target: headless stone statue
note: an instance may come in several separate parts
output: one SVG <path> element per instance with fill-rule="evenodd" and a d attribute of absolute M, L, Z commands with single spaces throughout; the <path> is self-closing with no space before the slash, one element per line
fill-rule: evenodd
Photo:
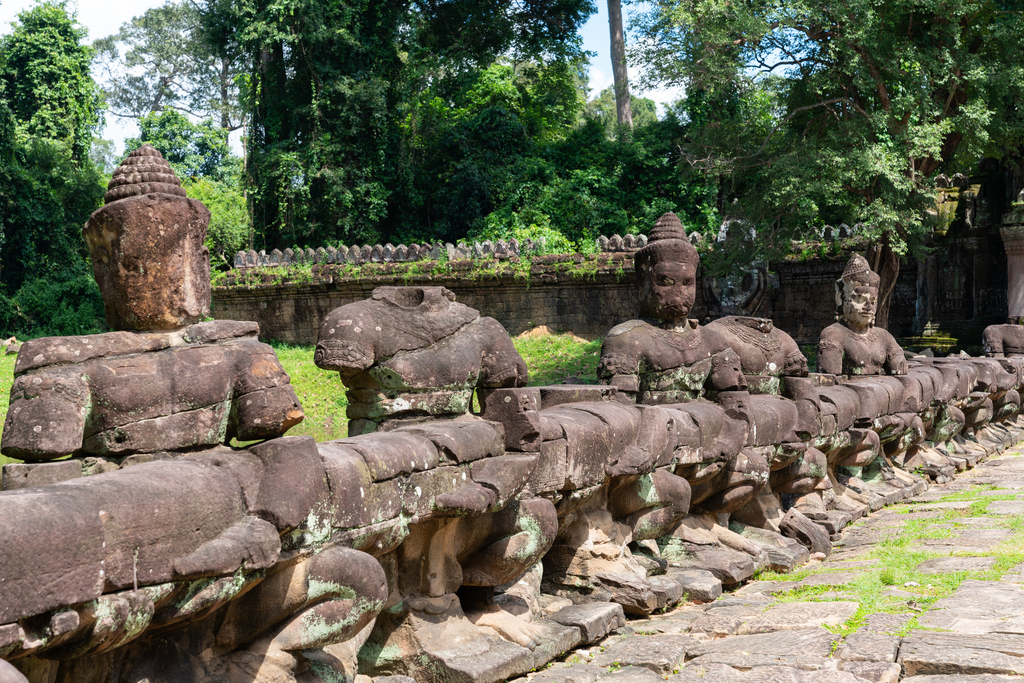
<path fill-rule="evenodd" d="M 526 384 L 527 369 L 503 327 L 493 318 L 481 317 L 476 310 L 454 301 L 454 294 L 443 287 L 380 287 L 366 300 L 342 306 L 328 314 L 321 328 L 314 359 L 319 368 L 338 371 L 348 391 L 349 435 L 358 435 L 430 417 L 457 417 L 468 413 L 475 388 L 521 387 Z"/>
<path fill-rule="evenodd" d="M 906 375 L 906 360 L 902 349 L 891 334 L 886 330 L 874 326 L 879 284 L 879 276 L 872 271 L 863 255 L 855 254 L 850 260 L 842 276 L 836 283 L 836 303 L 841 312 L 842 320 L 824 329 L 819 339 L 818 370 L 824 373 L 838 375 Z"/>

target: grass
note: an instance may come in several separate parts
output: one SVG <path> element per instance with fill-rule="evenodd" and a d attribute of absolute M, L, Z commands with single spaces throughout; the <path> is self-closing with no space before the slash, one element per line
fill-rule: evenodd
<path fill-rule="evenodd" d="M 319 442 L 347 437 L 346 399 L 344 386 L 337 374 L 319 369 L 313 363 L 314 346 L 270 342 L 286 371 L 306 414 L 305 421 L 288 431 L 289 435 L 309 435 Z M 530 385 L 560 384 L 564 379 L 572 377 L 586 383 L 596 383 L 596 369 L 600 354 L 601 340 L 588 342 L 570 334 L 524 337 L 514 340 L 515 346 L 525 360 L 530 371 Z M 0 355 L 0 422 L 6 417 L 16 355 Z M 0 465 L 20 461 L 0 456 Z"/>
<path fill-rule="evenodd" d="M 529 370 L 529 385 L 538 386 L 562 383 L 565 379 L 573 378 L 587 384 L 597 384 L 596 372 L 601 350 L 602 338 L 588 342 L 570 334 L 555 335 L 521 336 L 514 340 L 515 347 L 526 363 Z"/>
<path fill-rule="evenodd" d="M 989 528 L 1011 529 L 1013 534 L 985 552 L 936 552 L 919 545 L 920 541 L 953 537 L 959 531 L 968 533 L 975 526 L 958 521 L 966 517 L 985 517 L 991 501 L 1016 499 L 1016 493 L 1007 489 L 1007 494 L 983 495 L 999 488 L 989 485 L 944 496 L 939 502 L 971 501 L 970 508 L 940 510 L 928 519 L 912 519 L 904 522 L 897 533 L 874 544 L 873 550 L 852 560 L 877 560 L 876 566 L 856 568 L 858 576 L 850 582 L 824 586 L 797 587 L 776 595 L 781 601 L 830 600 L 855 599 L 859 608 L 847 622 L 830 630 L 844 636 L 860 628 L 872 613 L 913 614 L 897 635 L 904 635 L 912 629 L 921 629 L 916 617 L 941 599 L 950 595 L 967 579 L 994 581 L 1024 562 L 1024 515 L 995 515 Z M 991 569 L 925 574 L 916 569 L 925 560 L 949 556 L 960 557 L 995 557 L 995 562 Z M 784 575 L 768 572 L 758 573 L 757 580 L 798 581 L 812 574 L 822 574 L 821 565 Z M 897 513 L 914 511 L 915 505 L 911 503 L 886 508 Z M 884 595 L 889 589 L 897 589 L 913 596 Z M 825 571 L 843 571 L 842 563 L 834 563 Z M 821 596 L 831 592 L 840 592 L 840 596 Z M 936 528 L 936 525 L 948 525 L 952 528 Z M 854 530 L 862 521 L 849 528 Z"/>

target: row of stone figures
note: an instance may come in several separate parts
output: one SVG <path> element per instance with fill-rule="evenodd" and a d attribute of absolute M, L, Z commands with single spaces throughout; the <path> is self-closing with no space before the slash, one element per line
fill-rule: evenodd
<path fill-rule="evenodd" d="M 477 242 L 470 245 L 462 242 L 454 245 L 438 243 L 427 245 L 412 244 L 408 246 L 401 244 L 396 247 L 390 243 L 336 248 L 332 246 L 317 248 L 273 250 L 268 254 L 264 251 L 257 252 L 253 250 L 236 252 L 232 265 L 237 268 L 282 266 L 292 264 L 334 264 L 395 263 L 446 258 L 450 260 L 477 258 L 509 258 L 542 250 L 547 241 L 541 236 L 537 241 L 527 239 L 521 244 L 517 239 Z M 634 251 L 648 244 L 646 235 L 600 236 L 594 243 L 599 252 L 623 252 Z"/>
<path fill-rule="evenodd" d="M 443 288 L 378 288 L 369 299 L 334 310 L 323 322 L 314 362 L 339 375 L 348 396 L 349 438 L 323 442 L 284 434 L 304 417 L 288 377 L 253 323 L 205 320 L 210 304 L 205 206 L 178 193 L 174 175 L 156 151 L 145 145 L 127 158 L 110 183 L 117 191 L 83 228 L 114 333 L 27 341 L 18 356 L 1 451 L 26 462 L 5 467 L 0 520 L 0 682 L 64 683 L 352 681 L 357 671 L 370 675 L 405 674 L 419 681 L 500 681 L 526 672 L 622 624 L 623 614 L 642 614 L 746 580 L 761 566 L 785 571 L 830 548 L 830 537 L 859 515 L 919 491 L 1017 439 L 1024 370 L 1019 326 L 992 328 L 986 336 L 992 358 L 906 358 L 889 335 L 871 325 L 878 278 L 855 256 L 836 289 L 845 321 L 823 331 L 816 374 L 790 337 L 763 318 L 723 318 L 703 327 L 689 319 L 698 257 L 674 215 L 662 216 L 635 260 L 641 317 L 611 329 L 602 348 L 598 385 L 527 386 L 527 368 L 500 324 L 459 303 Z"/>

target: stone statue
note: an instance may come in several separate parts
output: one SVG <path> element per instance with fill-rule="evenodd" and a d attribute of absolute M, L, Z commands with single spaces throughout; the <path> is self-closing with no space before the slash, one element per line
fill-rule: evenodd
<path fill-rule="evenodd" d="M 648 245 L 636 253 L 634 260 L 641 318 L 618 325 L 609 332 L 603 344 L 598 371 L 599 378 L 640 404 L 680 404 L 705 398 L 717 401 L 726 414 L 714 449 L 719 455 L 709 462 L 687 468 L 686 477 L 694 488 L 692 502 L 712 512 L 728 512 L 741 506 L 761 489 L 767 480 L 768 466 L 762 457 L 753 452 L 739 453 L 745 444 L 751 417 L 749 396 L 740 358 L 723 335 L 688 318 L 694 302 L 699 258 L 675 214 L 667 213 L 657 220 L 650 234 Z"/>
<path fill-rule="evenodd" d="M 210 214 L 203 204 L 186 196 L 171 168 L 148 144 L 133 152 L 112 175 L 105 206 L 94 212 L 83 229 L 112 332 L 90 336 L 38 338 L 24 344 L 18 357 L 1 452 L 21 459 L 42 486 L 0 492 L 0 511 L 11 524 L 3 543 L 10 561 L 0 560 L 0 579 L 18 599 L 0 601 L 4 655 L 31 665 L 37 652 L 56 656 L 49 678 L 81 680 L 73 658 L 110 656 L 119 674 L 88 674 L 89 680 L 108 681 L 122 675 L 133 680 L 267 680 L 309 664 L 366 629 L 388 596 L 385 571 L 370 554 L 346 547 L 302 547 L 311 526 L 330 529 L 324 510 L 333 510 L 321 455 L 313 438 L 282 436 L 304 418 L 302 408 L 272 348 L 259 342 L 256 322 L 206 321 L 211 307 L 208 251 L 203 245 Z M 62 616 L 44 629 L 24 628 L 13 621 L 54 610 Z M 234 438 L 261 442 L 244 449 L 225 447 Z M 211 653 L 201 662 L 187 651 Z M 111 667 L 97 662 L 97 673 Z"/>
<path fill-rule="evenodd" d="M 992 358 L 1000 358 L 1024 355 L 1024 325 L 1018 324 L 1002 324 L 987 326 L 983 333 L 983 348 L 986 356 Z"/>
<path fill-rule="evenodd" d="M 809 374 L 807 360 L 791 336 L 775 327 L 770 319 L 739 316 L 728 316 L 709 323 L 705 329 L 713 329 L 722 335 L 739 357 L 748 389 L 753 394 L 780 394 L 780 377 L 805 377 Z"/>
<path fill-rule="evenodd" d="M 527 374 L 526 366 L 503 327 L 493 318 L 481 317 L 476 310 L 454 301 L 454 294 L 443 287 L 380 287 L 366 300 L 342 306 L 329 313 L 321 327 L 314 360 L 319 368 L 338 371 L 348 393 L 349 435 L 358 435 L 430 417 L 457 417 L 469 413 L 474 389 L 525 386 Z"/>
<path fill-rule="evenodd" d="M 863 255 L 856 254 L 851 257 L 841 278 L 836 281 L 836 302 L 843 320 L 823 329 L 819 341 L 818 364 L 819 372 L 837 375 L 905 375 L 907 370 L 905 354 L 893 336 L 888 331 L 874 326 L 879 284 L 879 276 L 872 271 Z"/>
<path fill-rule="evenodd" d="M 200 322 L 210 314 L 209 252 L 203 245 L 210 213 L 202 203 L 187 197 L 172 169 L 154 148 L 146 144 L 128 156 L 112 176 L 105 206 L 93 213 L 83 230 L 110 326 L 120 331 L 90 336 L 42 338 L 26 342 L 18 358 L 2 444 L 3 454 L 32 462 L 47 461 L 73 454 L 121 458 L 133 454 L 187 450 L 227 443 L 233 436 L 246 441 L 278 437 L 304 418 L 290 380 L 270 347 L 257 341 L 257 323 L 226 321 Z"/>

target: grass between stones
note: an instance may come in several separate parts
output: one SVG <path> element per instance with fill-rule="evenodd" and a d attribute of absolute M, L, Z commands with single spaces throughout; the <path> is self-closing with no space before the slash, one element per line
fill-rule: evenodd
<path fill-rule="evenodd" d="M 854 569 L 858 575 L 850 581 L 848 575 L 834 584 L 797 586 L 785 591 L 785 582 L 799 583 L 803 579 L 847 571 L 846 561 L 828 561 L 788 574 L 765 571 L 755 576 L 757 580 L 779 582 L 771 589 L 782 602 L 855 600 L 860 605 L 852 617 L 839 627 L 825 627 L 844 637 L 861 627 L 869 615 L 877 613 L 907 614 L 912 617 L 896 634 L 905 636 L 910 630 L 926 628 L 918 624 L 918 615 L 926 611 L 939 600 L 950 595 L 966 580 L 996 581 L 1024 562 L 1024 515 L 998 515 L 989 513 L 987 509 L 992 502 L 999 500 L 1016 500 L 1019 493 L 1008 489 L 1004 495 L 996 486 L 984 485 L 949 494 L 935 502 L 972 502 L 967 508 L 935 510 L 931 516 L 908 519 L 892 533 L 881 535 L 866 552 L 849 558 L 851 562 L 875 560 L 875 564 Z M 982 528 L 1011 530 L 1012 534 L 983 551 L 931 551 L 919 545 L 923 541 L 955 538 L 963 534 L 970 538 L 971 531 L 979 529 L 979 517 L 992 521 Z M 927 574 L 917 569 L 926 560 L 943 557 L 993 557 L 996 562 L 988 569 Z M 848 527 L 843 536 L 848 538 L 860 533 L 870 533 L 878 518 L 878 512 Z M 898 518 L 923 506 L 911 502 L 884 509 Z"/>

